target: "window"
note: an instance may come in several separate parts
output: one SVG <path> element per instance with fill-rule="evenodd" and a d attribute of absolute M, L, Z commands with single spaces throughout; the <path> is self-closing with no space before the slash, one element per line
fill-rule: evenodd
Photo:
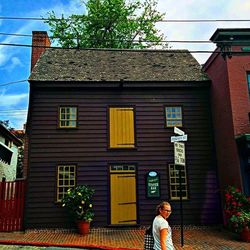
<path fill-rule="evenodd" d="M 12 147 L 12 141 L 8 140 L 10 139 L 5 138 L 5 145 L 10 148 Z"/>
<path fill-rule="evenodd" d="M 77 107 L 60 107 L 59 122 L 59 127 L 62 128 L 76 128 L 77 126 Z"/>
<path fill-rule="evenodd" d="M 60 165 L 58 166 L 57 185 L 57 199 L 56 197 L 57 202 L 60 202 L 69 188 L 75 187 L 76 183 L 76 166 L 74 165 Z"/>
<path fill-rule="evenodd" d="M 134 109 L 132 108 L 127 108 L 123 107 L 115 108 L 111 107 L 113 108 L 109 108 L 109 129 L 110 143 L 109 141 L 110 148 L 134 148 L 135 146 L 134 129 Z"/>
<path fill-rule="evenodd" d="M 182 108 L 180 107 L 165 107 L 166 121 L 166 127 L 176 127 L 174 126 L 182 127 Z"/>
<path fill-rule="evenodd" d="M 184 166 L 172 164 L 169 164 L 169 171 L 170 195 L 170 199 L 173 200 L 179 200 L 180 198 L 180 186 L 179 181 L 180 179 L 179 175 L 179 171 L 181 171 L 181 176 L 182 194 L 182 198 L 183 200 L 187 200 L 188 198 L 187 181 L 186 172 L 186 167 Z"/>
<path fill-rule="evenodd" d="M 7 163 L 9 165 L 10 165 L 13 153 L 13 151 L 6 146 L 0 141 L 0 164 L 1 162 L 1 161 Z M 1 173 L 1 169 L 0 171 Z"/>
<path fill-rule="evenodd" d="M 119 165 L 114 165 L 110 166 L 110 172 L 125 172 L 123 171 L 128 172 L 135 172 L 135 165 L 123 165 L 117 164 Z"/>

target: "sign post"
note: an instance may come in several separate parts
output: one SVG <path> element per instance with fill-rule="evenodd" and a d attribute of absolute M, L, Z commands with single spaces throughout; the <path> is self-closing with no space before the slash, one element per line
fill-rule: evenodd
<path fill-rule="evenodd" d="M 181 130 L 176 127 L 174 127 L 174 133 L 178 134 L 180 136 L 172 136 L 170 141 L 174 143 L 174 153 L 175 165 L 178 165 L 179 167 L 178 173 L 179 177 L 179 183 L 180 203 L 180 211 L 181 231 L 181 245 L 183 248 L 184 243 L 183 226 L 183 211 L 182 192 L 182 179 L 181 166 L 185 166 L 186 161 L 185 156 L 185 146 L 184 142 L 179 142 L 182 141 L 187 141 L 187 135 Z"/>
<path fill-rule="evenodd" d="M 181 244 L 182 248 L 184 244 L 184 240 L 183 225 L 183 209 L 182 194 L 182 186 L 181 173 L 181 169 L 179 169 L 179 183 L 180 199 L 180 212 L 181 228 Z"/>

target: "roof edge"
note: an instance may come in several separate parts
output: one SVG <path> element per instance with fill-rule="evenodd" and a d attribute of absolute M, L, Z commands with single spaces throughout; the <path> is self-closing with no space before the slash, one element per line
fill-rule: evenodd
<path fill-rule="evenodd" d="M 17 146 L 21 146 L 23 144 L 21 140 L 16 137 L 11 131 L 7 129 L 4 125 L 0 123 L 0 131 L 4 132 L 2 133 L 4 134 L 14 142 Z"/>
<path fill-rule="evenodd" d="M 59 81 L 55 82 L 31 80 L 29 80 L 31 86 L 36 87 L 42 88 L 46 87 L 49 88 L 66 87 L 73 88 L 71 87 L 84 88 L 157 88 L 180 87 L 199 87 L 208 86 L 212 83 L 210 79 L 204 79 L 206 80 L 194 81 L 122 81 L 124 80 L 116 81 L 95 81 L 91 82 L 79 81 L 73 81 L 75 82 L 69 81 Z"/>

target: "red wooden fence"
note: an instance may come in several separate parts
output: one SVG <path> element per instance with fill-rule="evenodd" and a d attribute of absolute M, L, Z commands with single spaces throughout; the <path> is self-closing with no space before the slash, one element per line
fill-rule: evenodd
<path fill-rule="evenodd" d="M 17 231 L 22 230 L 23 225 L 24 203 L 25 185 L 25 181 L 23 180 L 17 180 L 13 182 L 0 182 L 0 231 Z"/>

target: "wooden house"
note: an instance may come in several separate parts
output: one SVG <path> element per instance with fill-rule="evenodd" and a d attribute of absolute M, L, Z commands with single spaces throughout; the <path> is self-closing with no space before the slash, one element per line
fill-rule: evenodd
<path fill-rule="evenodd" d="M 220 185 L 222 190 L 228 185 L 234 185 L 240 188 L 248 197 L 250 194 L 250 28 L 227 28 L 225 29 L 217 29 L 210 40 L 217 44 L 217 48 L 207 61 L 203 67 L 205 72 L 208 74 L 212 81 L 211 90 L 211 103 L 214 126 L 214 130 Z"/>
<path fill-rule="evenodd" d="M 5 181 L 13 181 L 16 179 L 17 167 L 18 155 L 19 151 L 19 147 L 22 146 L 22 141 L 18 139 L 15 135 L 2 124 L 0 122 L 0 182 L 4 180 Z"/>
<path fill-rule="evenodd" d="M 106 49 L 69 49 L 47 48 L 43 51 L 41 47 L 50 45 L 46 32 L 33 32 L 32 71 L 29 79 L 30 85 L 30 98 L 27 127 L 29 144 L 28 173 L 28 181 L 25 212 L 25 228 L 66 227 L 72 226 L 60 202 L 65 192 L 71 187 L 85 183 L 95 189 L 94 202 L 95 217 L 92 226 L 133 226 L 150 224 L 155 212 L 156 205 L 163 200 L 170 201 L 173 209 L 171 224 L 180 224 L 180 208 L 179 173 L 181 173 L 184 223 L 203 225 L 221 223 L 221 213 L 214 148 L 209 97 L 210 81 L 197 62 L 187 50 L 128 50 Z M 171 142 L 175 126 L 184 131 L 189 137 L 185 143 L 186 155 L 186 166 L 174 165 L 174 146 Z"/>

